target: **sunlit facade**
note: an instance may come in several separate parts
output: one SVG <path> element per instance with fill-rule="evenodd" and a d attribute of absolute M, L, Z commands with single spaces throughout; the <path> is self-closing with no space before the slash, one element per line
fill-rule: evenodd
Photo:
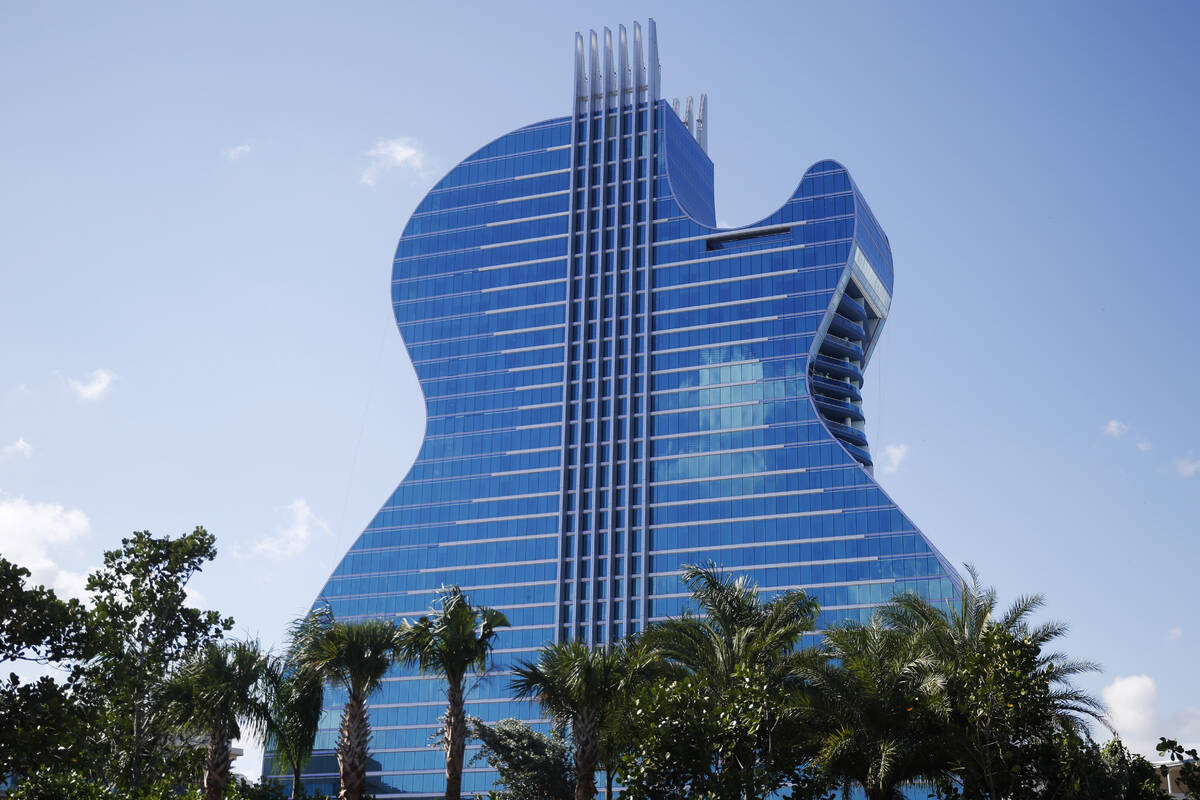
<path fill-rule="evenodd" d="M 861 399 L 863 372 L 889 312 L 893 279 L 889 242 L 844 167 L 828 159 L 813 164 L 787 202 L 757 223 L 733 230 L 716 227 L 706 99 L 674 105 L 661 100 L 655 27 L 576 37 L 573 113 L 504 134 L 461 162 L 428 193 L 408 222 L 397 248 L 391 287 L 396 319 L 420 381 L 428 412 L 425 442 L 410 472 L 344 557 L 319 595 L 340 618 L 412 617 L 427 611 L 440 585 L 460 584 L 476 603 L 500 607 L 514 626 L 500 634 L 493 674 L 475 686 L 468 712 L 491 722 L 508 716 L 538 721 L 537 708 L 508 700 L 506 667 L 558 637 L 610 642 L 684 608 L 680 566 L 711 561 L 749 576 L 766 590 L 803 588 L 821 601 L 820 627 L 864 618 L 896 592 L 914 590 L 935 601 L 954 597 L 958 580 L 952 569 L 874 480 Z M 442 750 L 428 744 L 444 706 L 442 683 L 397 668 L 369 705 L 374 734 L 370 782 L 377 797 L 438 797 L 444 788 Z M 331 692 L 308 785 L 336 791 L 337 770 L 331 753 L 343 697 Z M 464 792 L 492 789 L 494 775 L 478 764 L 467 767 Z"/>

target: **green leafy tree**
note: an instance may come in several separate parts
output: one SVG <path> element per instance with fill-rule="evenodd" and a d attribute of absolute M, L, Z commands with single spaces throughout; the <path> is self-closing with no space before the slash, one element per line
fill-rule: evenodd
<path fill-rule="evenodd" d="M 232 740 L 241 736 L 244 730 L 259 734 L 267 727 L 269 712 L 266 696 L 270 659 L 255 641 L 219 642 L 211 641 L 203 644 L 198 651 L 184 662 L 168 683 L 166 695 L 172 717 L 182 732 L 205 739 L 203 786 L 204 800 L 222 800 L 228 786 L 232 761 Z"/>
<path fill-rule="evenodd" d="M 903 787 L 926 781 L 936 781 L 946 774 L 947 760 L 940 750 L 945 716 L 945 680 L 932 653 L 922 639 L 885 626 L 877 616 L 868 624 L 851 624 L 828 630 L 821 650 L 827 659 L 818 666 L 805 669 L 805 676 L 813 689 L 810 699 L 819 746 L 816 760 L 828 775 L 844 785 L 858 784 L 869 800 L 897 800 Z"/>
<path fill-rule="evenodd" d="M 543 646 L 536 662 L 521 662 L 515 666 L 511 685 L 516 698 L 536 700 L 561 729 L 570 726 L 576 781 L 576 800 L 590 800 L 596 795 L 595 774 L 600 754 L 601 734 L 617 712 L 620 703 L 645 680 L 661 669 L 661 661 L 657 653 L 635 641 L 618 642 L 607 648 L 592 648 L 577 639 Z"/>
<path fill-rule="evenodd" d="M 328 606 L 314 611 L 295 625 L 292 632 L 293 652 L 297 667 L 312 673 L 325 683 L 330 683 L 346 691 L 347 699 L 342 716 L 336 750 L 340 779 L 339 800 L 362 800 L 366 787 L 366 773 L 371 732 L 366 702 L 369 696 L 377 690 L 393 661 L 396 651 L 396 626 L 389 621 L 379 619 L 350 622 L 337 621 Z"/>
<path fill-rule="evenodd" d="M 0 681 L 0 775 L 25 775 L 39 768 L 69 769 L 85 748 L 91 721 L 91 709 L 81 702 L 71 682 L 46 676 L 24 681 L 14 673 L 5 681 Z M 0 557 L 0 662 L 22 662 L 61 667 L 70 662 L 88 656 L 90 649 L 86 627 L 86 610 L 78 600 L 61 600 L 53 591 L 40 586 L 27 586 L 30 571 Z"/>
<path fill-rule="evenodd" d="M 576 783 L 574 767 L 569 745 L 560 733 L 544 734 L 515 719 L 504 719 L 490 726 L 475 718 L 470 718 L 471 736 L 483 745 L 470 762 L 484 761 L 500 775 L 497 784 L 504 786 L 503 791 L 494 794 L 501 800 L 574 800 Z"/>
<path fill-rule="evenodd" d="M 1141 756 L 1130 753 L 1118 738 L 1100 746 L 1085 733 L 1070 727 L 1061 727 L 1047 736 L 1042 754 L 1044 761 L 1039 771 L 1044 779 L 1035 787 L 1018 787 L 1012 796 L 1016 800 L 1139 800 L 1168 800 L 1168 795 L 1160 789 L 1160 777 L 1155 767 Z"/>
<path fill-rule="evenodd" d="M 1040 772 L 1046 763 L 1042 751 L 1061 728 L 1083 732 L 1085 717 L 1102 721 L 1101 703 L 1070 683 L 1075 676 L 1098 668 L 1092 663 L 1045 652 L 1044 647 L 1067 632 L 1064 625 L 1053 621 L 1033 626 L 1028 618 L 1045 604 L 1042 595 L 1022 595 L 1004 613 L 997 613 L 996 590 L 981 586 L 975 569 L 966 565 L 972 581 L 963 588 L 959 605 L 948 612 L 913 594 L 900 595 L 881 613 L 884 620 L 901 632 L 924 641 L 944 678 L 948 719 L 944 746 L 961 784 L 959 791 L 964 798 L 1013 798 L 1033 792 L 1050 777 Z"/>
<path fill-rule="evenodd" d="M 1179 764 L 1178 777 L 1185 788 L 1185 795 L 1193 800 L 1200 800 L 1200 753 L 1194 748 L 1186 749 L 1175 740 L 1161 737 L 1156 749 L 1159 754 L 1168 756 L 1171 761 Z M 1163 766 L 1160 773 L 1165 777 L 1168 773 L 1170 766 Z"/>
<path fill-rule="evenodd" d="M 88 746 L 103 770 L 94 780 L 136 794 L 150 786 L 186 782 L 195 772 L 195 756 L 189 744 L 178 735 L 169 718 L 164 695 L 167 678 L 181 662 L 232 627 L 232 620 L 188 605 L 185 586 L 216 554 L 213 536 L 200 527 L 178 538 L 156 537 L 144 530 L 122 540 L 122 547 L 105 553 L 103 566 L 90 575 L 86 586 L 94 601 L 86 620 L 92 656 L 75 667 L 73 677 L 82 692 L 99 707 L 98 737 Z"/>
<path fill-rule="evenodd" d="M 323 685 L 319 676 L 312 671 L 298 666 L 293 658 L 272 663 L 266 678 L 269 708 L 267 730 L 270 738 L 267 749 L 292 772 L 291 800 L 297 800 L 304 794 L 300 778 L 304 767 L 312 755 L 323 709 Z"/>
<path fill-rule="evenodd" d="M 698 743 L 711 743 L 710 763 L 715 776 L 694 772 L 696 779 L 747 800 L 768 795 L 800 774 L 813 753 L 805 747 L 796 704 L 803 692 L 802 669 L 815 663 L 815 652 L 797 649 L 802 636 L 814 629 L 818 603 L 802 591 L 783 592 L 764 602 L 756 585 L 745 578 L 723 573 L 711 564 L 705 567 L 686 566 L 682 577 L 698 607 L 699 615 L 687 614 L 652 626 L 643 636 L 647 645 L 662 654 L 678 672 L 695 680 L 676 687 L 687 694 L 688 714 L 675 722 L 683 726 L 689 719 L 701 732 L 716 718 L 738 734 L 725 738 L 707 734 L 695 741 L 675 740 L 673 746 L 690 749 Z M 656 755 L 641 745 L 636 756 L 653 762 L 668 759 L 670 751 Z M 659 696 L 651 700 L 651 706 L 669 706 L 670 696 Z M 705 698 L 713 707 L 703 714 L 698 704 Z M 672 746 L 672 738 L 655 738 L 666 746 Z"/>
<path fill-rule="evenodd" d="M 800 709 L 793 697 L 771 690 L 751 666 L 741 665 L 725 687 L 716 687 L 694 675 L 661 682 L 635 697 L 631 703 L 632 733 L 623 761 L 624 797 L 648 800 L 723 800 L 747 797 L 748 790 L 765 797 L 789 787 L 791 799 L 825 797 L 829 788 L 817 772 L 787 744 L 788 736 L 799 735 L 803 722 Z M 744 762 L 747 742 L 772 741 L 780 751 L 779 757 L 755 750 L 752 762 Z"/>
<path fill-rule="evenodd" d="M 504 614 L 494 609 L 473 606 L 468 597 L 457 587 L 447 587 L 440 592 L 433 613 L 413 621 L 405 620 L 400 625 L 395 638 L 397 659 L 408 665 L 416 665 L 422 673 L 443 676 L 447 684 L 447 709 L 444 719 L 442 738 L 445 753 L 446 799 L 460 800 L 463 763 L 467 733 L 467 722 L 465 710 L 466 680 L 469 673 L 483 674 L 487 670 L 489 656 L 500 628 L 508 627 L 509 623 Z"/>

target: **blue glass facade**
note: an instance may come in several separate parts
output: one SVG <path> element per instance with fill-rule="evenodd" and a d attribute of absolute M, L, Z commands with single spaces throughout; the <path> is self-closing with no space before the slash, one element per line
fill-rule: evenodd
<path fill-rule="evenodd" d="M 467 711 L 488 721 L 513 716 L 537 722 L 537 708 L 508 699 L 506 668 L 557 637 L 605 642 L 640 630 L 655 619 L 679 613 L 686 600 L 678 575 L 681 565 L 711 561 L 750 576 L 767 590 L 802 587 L 821 601 L 820 627 L 867 616 L 896 591 L 913 590 L 937 601 L 957 593 L 957 574 L 873 480 L 860 393 L 862 374 L 891 305 L 892 263 L 887 239 L 846 170 L 833 160 L 815 163 L 786 204 L 756 224 L 728 231 L 715 226 L 712 163 L 705 152 L 706 108 L 682 113 L 659 98 L 657 45 L 652 21 L 644 43 L 641 28 L 576 38 L 573 114 L 521 128 L 495 140 L 460 163 L 428 193 L 411 218 L 397 247 L 391 288 L 395 314 L 424 392 L 428 416 L 425 442 L 411 471 L 337 566 L 321 594 L 339 617 L 414 617 L 427 610 L 442 584 L 460 584 L 476 602 L 501 608 L 513 624 L 500 634 L 493 675 L 474 688 Z M 397 668 L 369 705 L 374 734 L 371 782 L 377 797 L 442 795 L 443 752 L 427 743 L 445 706 L 441 683 Z M 332 693 L 306 784 L 337 790 L 332 750 L 343 697 Z M 465 775 L 464 792 L 484 792 L 495 776 L 476 764 Z"/>

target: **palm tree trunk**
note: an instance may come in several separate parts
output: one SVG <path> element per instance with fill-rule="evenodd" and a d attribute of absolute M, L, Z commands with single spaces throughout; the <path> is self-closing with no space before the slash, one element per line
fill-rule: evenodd
<path fill-rule="evenodd" d="M 614 773 L 611 768 L 606 768 L 605 771 L 606 780 L 605 793 L 605 800 L 612 800 L 613 796 Z"/>
<path fill-rule="evenodd" d="M 227 787 L 232 759 L 231 741 L 220 732 L 212 732 L 209 737 L 204 766 L 204 800 L 222 800 Z"/>
<path fill-rule="evenodd" d="M 343 714 L 336 751 L 338 761 L 341 787 L 338 800 L 361 800 L 365 788 L 367 759 L 370 734 L 370 726 L 364 699 L 351 696 L 347 702 Z"/>
<path fill-rule="evenodd" d="M 466 736 L 466 723 L 462 679 L 448 679 L 448 704 L 445 723 L 445 773 L 446 781 L 445 800 L 460 800 L 463 764 Z"/>
<path fill-rule="evenodd" d="M 595 714 L 589 711 L 581 714 L 573 720 L 572 731 L 575 741 L 575 750 L 576 782 L 575 800 L 594 800 L 596 794 L 595 771 L 598 752 L 598 721 Z"/>
<path fill-rule="evenodd" d="M 293 766 L 293 776 L 290 800 L 299 800 L 301 789 L 301 783 L 302 765 L 298 763 Z"/>

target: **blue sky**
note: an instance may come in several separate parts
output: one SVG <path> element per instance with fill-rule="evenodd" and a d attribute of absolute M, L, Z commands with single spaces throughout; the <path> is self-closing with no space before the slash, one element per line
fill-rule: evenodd
<path fill-rule="evenodd" d="M 866 408 L 882 484 L 953 562 L 973 561 L 1006 599 L 1031 590 L 1048 594 L 1048 615 L 1070 621 L 1069 652 L 1105 665 L 1083 684 L 1110 700 L 1117 727 L 1142 751 L 1164 734 L 1200 743 L 1200 704 L 1192 668 L 1200 659 L 1194 579 L 1200 559 L 1200 433 L 1195 313 L 1200 287 L 1193 236 L 1200 213 L 1198 5 L 1178 1 L 1155 4 L 784 3 L 734 7 L 727 3 L 489 4 L 66 4 L 7 2 L 0 15 L 0 432 L 0 553 L 32 567 L 39 579 L 68 592 L 132 529 L 176 534 L 202 523 L 218 536 L 219 559 L 194 585 L 202 599 L 269 643 L 312 600 L 332 566 L 408 469 L 422 437 L 423 402 L 388 305 L 391 253 L 409 213 L 438 177 L 481 144 L 513 128 L 568 112 L 573 31 L 657 19 L 666 97 L 708 92 L 720 222 L 750 223 L 784 202 L 808 164 L 829 156 L 847 165 L 891 239 L 897 274 L 892 316 L 868 374 Z"/>

